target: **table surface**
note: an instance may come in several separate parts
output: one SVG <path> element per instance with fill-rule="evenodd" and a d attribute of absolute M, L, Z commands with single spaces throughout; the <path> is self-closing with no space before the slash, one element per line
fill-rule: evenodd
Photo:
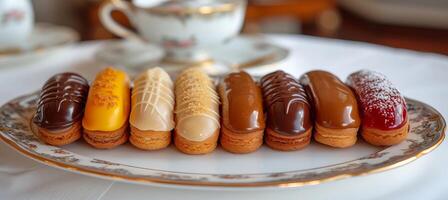
<path fill-rule="evenodd" d="M 223 191 L 191 190 L 135 185 L 89 177 L 60 170 L 37 163 L 21 155 L 8 147 L 4 143 L 0 143 L 0 199 L 126 199 L 146 199 L 150 197 L 156 199 L 227 199 L 236 197 L 241 199 L 311 199 L 446 199 L 448 188 L 446 168 L 448 164 L 448 158 L 443 152 L 448 151 L 448 144 L 444 141 L 441 146 L 429 154 L 405 166 L 384 172 L 367 176 L 353 178 L 312 186 L 289 189 L 282 189 Z M 290 57 L 277 66 L 298 77 L 305 72 L 316 68 L 330 71 L 344 79 L 350 73 L 358 69 L 367 68 L 379 71 L 388 76 L 404 95 L 425 102 L 439 110 L 444 116 L 448 116 L 448 57 L 440 55 L 416 52 L 362 43 L 294 35 L 270 35 L 265 39 L 289 48 L 291 52 Z M 91 42 L 75 45 L 46 58 L 28 64 L 0 69 L 0 105 L 17 96 L 38 90 L 47 78 L 56 73 L 66 71 L 75 71 L 90 79 L 104 66 L 96 61 L 94 55 L 105 42 Z M 261 75 L 267 71 L 255 71 Z"/>

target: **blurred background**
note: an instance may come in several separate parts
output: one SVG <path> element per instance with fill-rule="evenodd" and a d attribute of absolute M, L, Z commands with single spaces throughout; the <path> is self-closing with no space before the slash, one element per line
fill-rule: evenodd
<path fill-rule="evenodd" d="M 249 0 L 248 8 L 243 33 L 266 33 L 289 34 L 300 34 L 323 37 L 367 42 L 390 46 L 428 52 L 440 53 L 448 55 L 448 0 L 442 0 Z M 33 0 L 37 22 L 46 22 L 73 27 L 80 33 L 83 41 L 113 38 L 115 37 L 102 26 L 97 14 L 102 0 Z M 129 21 L 122 13 L 116 12 L 113 17 L 118 21 L 129 26 Z"/>

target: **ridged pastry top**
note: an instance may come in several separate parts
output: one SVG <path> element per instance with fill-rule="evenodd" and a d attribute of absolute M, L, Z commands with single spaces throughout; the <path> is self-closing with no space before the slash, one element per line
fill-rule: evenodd
<path fill-rule="evenodd" d="M 266 127 L 265 126 L 261 91 L 250 75 L 245 72 L 240 72 L 227 75 L 221 83 L 219 88 L 220 90 L 222 105 L 222 114 L 223 126 L 227 129 L 239 133 L 245 133 L 262 130 Z"/>
<path fill-rule="evenodd" d="M 182 72 L 177 79 L 175 84 L 176 104 L 175 115 L 176 113 L 176 132 L 186 139 L 193 141 L 203 141 L 212 136 L 214 132 L 218 131 L 220 125 L 219 116 L 219 98 L 215 90 L 214 82 L 203 72 L 199 69 L 191 68 Z"/>
<path fill-rule="evenodd" d="M 388 130 L 400 128 L 407 123 L 407 108 L 405 100 L 400 93 L 386 77 L 379 73 L 367 70 L 361 70 L 363 71 L 356 72 L 350 75 L 347 80 L 347 84 L 352 87 L 356 94 L 357 94 L 361 109 L 361 113 L 363 116 L 363 126 L 369 128 L 374 128 L 384 130 Z"/>
<path fill-rule="evenodd" d="M 54 76 L 47 80 L 42 89 L 36 113 L 33 118 L 33 122 L 39 127 L 51 130 L 59 130 L 67 128 L 81 120 L 84 112 L 84 109 L 89 88 L 88 82 L 84 78 L 77 74 L 73 73 L 61 73 Z"/>
<path fill-rule="evenodd" d="M 278 133 L 286 135 L 293 135 L 302 134 L 312 128 L 312 123 L 310 113 L 310 107 L 305 90 L 303 88 L 294 77 L 282 71 L 277 71 L 264 76 L 261 80 L 261 84 L 263 92 L 265 110 L 268 112 L 267 123 L 268 128 Z"/>
<path fill-rule="evenodd" d="M 112 131 L 120 129 L 127 121 L 130 109 L 130 95 L 129 80 L 125 72 L 109 67 L 98 73 L 90 89 L 87 101 L 83 122 L 83 127 L 88 130 L 93 131 Z"/>
<path fill-rule="evenodd" d="M 300 80 L 309 94 L 314 106 L 315 119 L 315 123 L 326 128 L 340 129 L 349 128 L 359 128 L 361 121 L 359 115 L 358 107 L 356 97 L 350 88 L 334 75 L 328 72 L 319 70 L 309 72 L 302 76 Z"/>
<path fill-rule="evenodd" d="M 167 73 L 162 68 L 153 68 L 141 73 L 134 81 L 134 87 L 131 98 L 132 105 L 130 117 L 130 124 L 139 130 L 148 131 L 146 130 L 155 131 L 171 131 L 174 127 L 173 115 L 174 103 L 173 82 Z"/>

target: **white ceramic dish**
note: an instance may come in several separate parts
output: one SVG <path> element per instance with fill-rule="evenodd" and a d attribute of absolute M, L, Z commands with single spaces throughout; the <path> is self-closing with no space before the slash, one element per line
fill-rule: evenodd
<path fill-rule="evenodd" d="M 343 7 L 365 18 L 376 22 L 388 24 L 403 25 L 414 27 L 418 26 L 431 28 L 446 29 L 448 28 L 448 13 L 446 10 L 448 7 L 448 2 L 443 0 L 428 0 L 424 1 L 416 0 L 384 0 L 380 1 L 374 0 L 366 0 L 362 1 L 352 0 L 339 0 L 338 4 Z"/>
<path fill-rule="evenodd" d="M 48 24 L 36 24 L 30 37 L 19 46 L 15 48 L 11 49 L 6 49 L 0 50 L 0 67 L 7 67 L 21 64 L 47 56 L 53 54 L 57 50 L 67 46 L 79 40 L 79 34 L 74 30 L 68 27 L 59 26 Z"/>

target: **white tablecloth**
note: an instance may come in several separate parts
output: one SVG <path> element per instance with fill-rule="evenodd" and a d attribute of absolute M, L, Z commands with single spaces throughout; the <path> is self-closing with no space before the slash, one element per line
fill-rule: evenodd
<path fill-rule="evenodd" d="M 47 200 L 58 199 L 160 199 L 166 200 L 173 199 L 278 199 L 413 199 L 446 199 L 448 195 L 448 174 L 446 170 L 448 166 L 448 145 L 445 141 L 441 146 L 431 153 L 405 166 L 382 173 L 300 188 L 278 190 L 236 191 L 215 191 L 179 189 L 152 187 L 116 182 L 89 177 L 59 170 L 37 163 L 8 148 L 5 144 L 0 143 L 0 199 L 43 199 Z M 448 116 L 448 57 L 437 55 L 383 47 L 362 43 L 323 39 L 302 36 L 278 35 L 268 37 L 271 41 L 291 49 L 291 56 L 280 67 L 296 76 L 315 68 L 332 71 L 343 79 L 351 72 L 358 69 L 367 68 L 377 70 L 389 76 L 404 95 L 426 102 L 440 111 L 444 116 Z M 91 79 L 101 66 L 94 59 L 94 53 L 100 48 L 101 42 L 94 42 L 77 45 L 53 56 L 28 64 L 0 70 L 0 105 L 19 95 L 38 90 L 47 78 L 58 72 L 67 71 L 76 71 Z"/>

